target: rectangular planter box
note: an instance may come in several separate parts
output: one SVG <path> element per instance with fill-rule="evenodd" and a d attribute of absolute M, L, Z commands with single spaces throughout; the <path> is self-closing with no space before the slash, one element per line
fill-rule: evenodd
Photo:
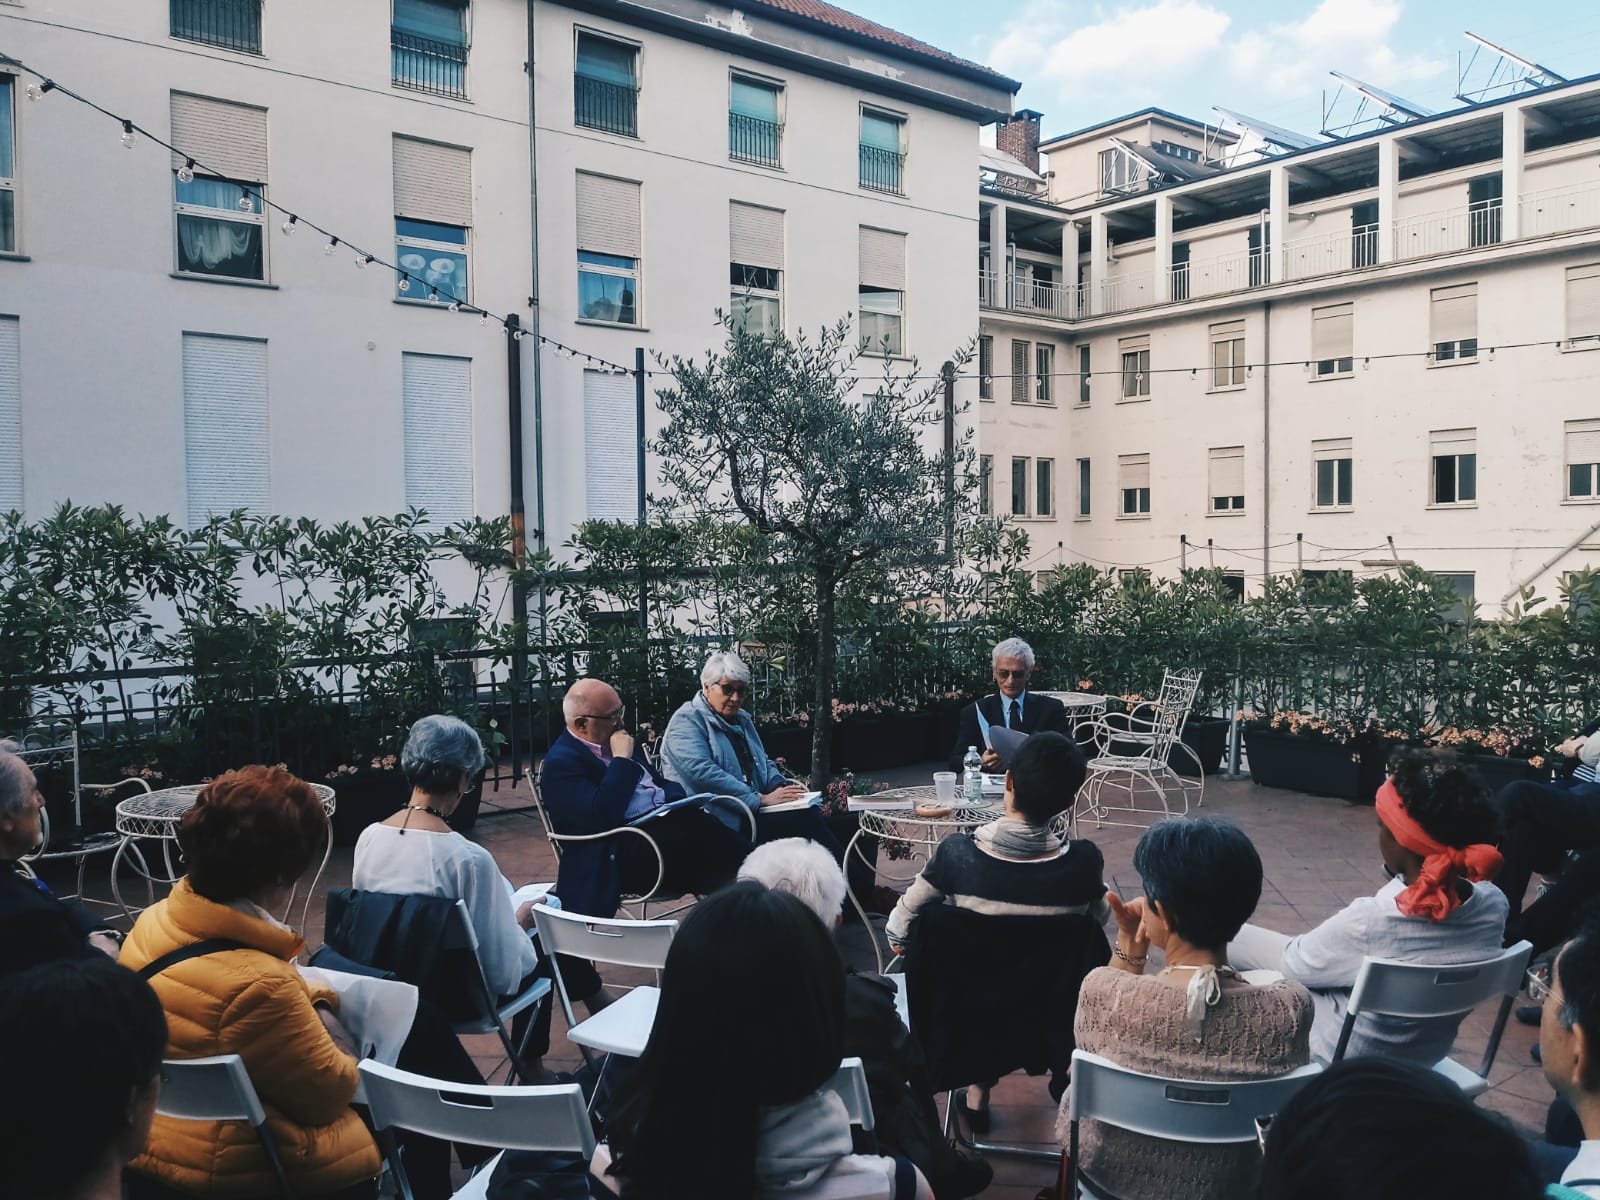
<path fill-rule="evenodd" d="M 1512 758 L 1489 754 L 1461 754 L 1460 758 L 1463 763 L 1470 766 L 1476 771 L 1491 794 L 1495 793 L 1511 782 L 1527 780 L 1546 782 L 1550 779 L 1550 771 L 1545 768 L 1533 768 L 1526 759 Z"/>
<path fill-rule="evenodd" d="M 1230 722 L 1224 718 L 1191 715 L 1185 726 L 1181 741 L 1193 750 L 1199 759 L 1204 774 L 1211 775 L 1220 772 L 1226 748 Z M 1169 755 L 1169 764 L 1179 775 L 1192 776 L 1195 771 L 1195 764 L 1187 755 L 1180 752 Z"/>
<path fill-rule="evenodd" d="M 1314 741 L 1303 736 L 1268 730 L 1247 729 L 1243 735 L 1252 780 L 1261 785 L 1298 791 L 1314 795 L 1356 800 L 1361 793 L 1362 773 L 1355 746 Z"/>

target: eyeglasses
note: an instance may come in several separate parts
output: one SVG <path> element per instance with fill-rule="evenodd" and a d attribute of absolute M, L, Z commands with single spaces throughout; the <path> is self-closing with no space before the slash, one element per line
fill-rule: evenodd
<path fill-rule="evenodd" d="M 748 693 L 749 685 L 740 683 L 734 683 L 732 684 L 719 682 L 716 686 L 724 696 L 730 697 L 742 696 Z"/>
<path fill-rule="evenodd" d="M 625 715 L 625 706 L 619 706 L 619 708 L 610 713 L 604 714 L 583 714 L 585 719 L 605 721 L 609 723 L 620 723 L 623 719 Z"/>
<path fill-rule="evenodd" d="M 1534 1003 L 1542 1004 L 1551 996 L 1555 994 L 1554 988 L 1549 979 L 1543 972 L 1545 968 L 1533 968 L 1526 971 L 1525 980 L 1529 997 Z"/>
<path fill-rule="evenodd" d="M 1026 678 L 1029 673 L 1028 669 L 1013 669 L 1009 670 L 1005 669 L 995 668 L 994 675 L 997 679 L 1004 678 Z"/>

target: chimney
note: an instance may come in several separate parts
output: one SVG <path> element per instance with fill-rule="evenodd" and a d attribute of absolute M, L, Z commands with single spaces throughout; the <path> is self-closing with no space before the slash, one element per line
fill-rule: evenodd
<path fill-rule="evenodd" d="M 1039 146 L 1042 114 L 1034 110 L 1024 109 L 1015 112 L 1008 120 L 998 123 L 996 135 L 997 148 L 1019 160 L 1037 174 L 1040 168 Z"/>

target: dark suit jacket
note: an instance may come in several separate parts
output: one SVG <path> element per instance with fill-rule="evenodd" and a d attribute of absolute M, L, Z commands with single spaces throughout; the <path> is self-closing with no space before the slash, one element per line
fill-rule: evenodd
<path fill-rule="evenodd" d="M 992 694 L 965 706 L 960 715 L 957 739 L 949 760 L 949 769 L 960 774 L 968 747 L 976 745 L 981 753 L 984 748 L 984 740 L 979 727 L 978 715 L 980 708 L 987 723 L 1005 726 L 1000 695 Z M 1021 732 L 1030 734 L 1041 731 L 1055 731 L 1071 737 L 1072 731 L 1064 705 L 1057 699 L 1029 691 L 1023 700 Z"/>
<path fill-rule="evenodd" d="M 603 761 L 565 729 L 544 758 L 540 781 L 542 802 L 556 833 L 594 835 L 625 824 L 625 811 L 641 778 L 648 772 L 670 801 L 685 796 L 682 786 L 666 780 L 638 758 Z M 614 915 L 620 902 L 620 881 L 615 859 L 617 838 L 584 843 L 570 843 L 563 847 L 555 891 L 567 911 L 608 918 Z"/>
<path fill-rule="evenodd" d="M 17 872 L 10 862 L 0 862 L 0 976 L 48 961 L 99 954 L 86 940 L 91 933 L 108 927 L 79 905 L 69 905 Z"/>

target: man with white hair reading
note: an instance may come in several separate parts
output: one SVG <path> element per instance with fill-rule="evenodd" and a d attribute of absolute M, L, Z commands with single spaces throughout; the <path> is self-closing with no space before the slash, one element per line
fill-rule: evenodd
<path fill-rule="evenodd" d="M 998 694 L 986 696 L 965 706 L 960 715 L 957 738 L 949 760 L 949 769 L 960 773 L 969 747 L 977 747 L 982 757 L 984 772 L 999 774 L 1007 768 L 1004 757 L 988 747 L 984 727 L 996 725 L 1028 734 L 1052 730 L 1072 737 L 1072 729 L 1064 706 L 1055 698 L 1028 692 L 1028 682 L 1035 665 L 1034 651 L 1024 640 L 1013 636 L 995 645 L 992 652 L 992 670 Z"/>

